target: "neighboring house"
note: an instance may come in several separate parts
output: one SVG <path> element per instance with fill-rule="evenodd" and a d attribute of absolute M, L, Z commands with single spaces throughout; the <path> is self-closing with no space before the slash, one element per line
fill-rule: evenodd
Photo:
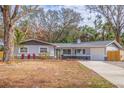
<path fill-rule="evenodd" d="M 110 51 L 115 51 L 122 50 L 122 46 L 117 42 L 115 40 L 113 41 L 101 41 L 85 42 L 80 42 L 80 40 L 77 41 L 77 43 L 50 43 L 42 41 L 31 39 L 23 42 L 22 42 L 20 47 L 15 49 L 15 56 L 16 56 L 20 57 L 23 53 L 26 57 L 29 53 L 31 55 L 35 54 L 37 57 L 41 55 L 39 54 L 45 53 L 49 53 L 49 56 L 53 58 L 61 57 L 64 58 L 78 58 L 88 60 L 106 60 L 107 58 L 107 52 Z"/>

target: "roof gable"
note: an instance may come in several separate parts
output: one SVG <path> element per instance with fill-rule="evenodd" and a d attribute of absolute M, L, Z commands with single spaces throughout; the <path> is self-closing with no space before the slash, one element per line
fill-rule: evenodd
<path fill-rule="evenodd" d="M 110 47 L 114 47 L 118 49 L 119 47 L 114 43 L 113 43 L 108 46 Z"/>
<path fill-rule="evenodd" d="M 113 45 L 119 48 L 122 49 L 122 46 L 115 40 L 106 45 L 107 46 L 108 46 L 115 44 Z"/>
<path fill-rule="evenodd" d="M 31 40 L 26 40 L 26 41 L 19 43 L 22 45 L 50 45 L 55 46 L 53 44 L 46 42 L 38 40 L 30 39 Z"/>

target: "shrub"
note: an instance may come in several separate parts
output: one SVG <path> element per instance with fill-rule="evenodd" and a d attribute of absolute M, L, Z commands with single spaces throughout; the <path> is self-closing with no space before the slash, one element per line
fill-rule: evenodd
<path fill-rule="evenodd" d="M 44 59 L 48 59 L 49 57 L 49 53 L 47 52 L 48 53 L 44 53 L 40 54 L 41 58 Z"/>
<path fill-rule="evenodd" d="M 0 51 L 3 51 L 4 50 L 4 46 L 0 45 Z"/>

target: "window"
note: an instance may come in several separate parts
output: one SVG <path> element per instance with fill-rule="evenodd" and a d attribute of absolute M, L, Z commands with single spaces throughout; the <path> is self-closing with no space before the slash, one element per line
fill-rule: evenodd
<path fill-rule="evenodd" d="M 76 49 L 75 52 L 75 54 L 81 54 L 81 49 Z"/>
<path fill-rule="evenodd" d="M 27 52 L 27 48 L 26 47 L 22 47 L 21 49 L 20 47 L 20 52 Z"/>
<path fill-rule="evenodd" d="M 63 54 L 71 54 L 71 49 L 63 49 Z"/>
<path fill-rule="evenodd" d="M 40 53 L 47 53 L 47 48 L 40 48 Z"/>
<path fill-rule="evenodd" d="M 84 55 L 86 51 L 84 50 L 86 49 L 83 49 L 83 53 Z"/>

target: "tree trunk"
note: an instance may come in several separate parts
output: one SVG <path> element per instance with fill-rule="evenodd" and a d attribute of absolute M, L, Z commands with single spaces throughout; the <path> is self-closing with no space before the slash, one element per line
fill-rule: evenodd
<path fill-rule="evenodd" d="M 3 61 L 6 62 L 7 62 L 11 59 L 13 59 L 14 43 L 13 45 L 14 42 L 13 41 L 12 28 L 8 28 L 7 31 L 5 31 L 6 36 L 5 34 L 4 39 L 4 52 Z"/>
<path fill-rule="evenodd" d="M 116 33 L 116 40 L 119 44 L 120 42 L 120 34 L 118 33 Z"/>
<path fill-rule="evenodd" d="M 7 9 L 3 10 L 3 15 L 4 29 L 4 51 L 3 60 L 4 62 L 8 62 L 12 57 L 13 59 L 14 42 L 13 41 L 13 33 L 11 21 L 9 15 L 9 9 L 5 8 Z"/>
<path fill-rule="evenodd" d="M 121 43 L 120 39 L 121 41 L 120 37 L 120 33 L 121 31 L 119 27 L 118 27 L 115 29 L 116 33 L 115 31 L 116 36 L 115 34 L 116 40 L 118 43 Z"/>
<path fill-rule="evenodd" d="M 105 30 L 103 30 L 102 35 L 102 39 L 104 42 L 105 38 Z"/>

